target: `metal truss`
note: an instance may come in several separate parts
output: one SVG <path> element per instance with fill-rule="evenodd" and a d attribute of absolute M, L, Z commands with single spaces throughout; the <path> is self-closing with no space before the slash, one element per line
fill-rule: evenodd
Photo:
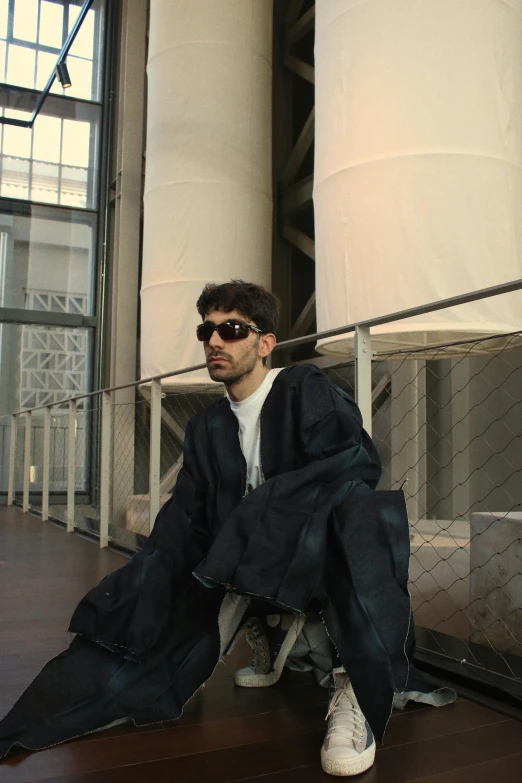
<path fill-rule="evenodd" d="M 285 307 L 293 315 L 283 328 L 284 336 L 290 340 L 307 334 L 315 323 L 315 274 L 310 274 L 309 260 L 315 263 L 315 248 L 312 200 L 313 186 L 313 151 L 315 116 L 313 46 L 315 26 L 315 4 L 305 0 L 291 0 L 286 5 L 286 13 L 282 19 L 276 19 L 276 34 L 279 29 L 279 51 L 275 50 L 283 70 L 279 72 L 280 82 L 286 85 L 285 101 L 290 108 L 286 115 L 275 119 L 285 121 L 289 126 L 284 154 L 274 161 L 276 165 L 276 230 L 278 237 L 274 248 L 274 281 L 282 279 L 280 265 L 287 266 L 286 290 L 278 291 Z M 275 135 L 275 145 L 279 141 Z M 304 274 L 305 264 L 308 271 Z"/>

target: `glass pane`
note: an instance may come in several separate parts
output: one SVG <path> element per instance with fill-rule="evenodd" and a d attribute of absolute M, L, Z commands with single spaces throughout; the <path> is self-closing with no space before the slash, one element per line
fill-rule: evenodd
<path fill-rule="evenodd" d="M 89 163 L 90 129 L 90 123 L 73 120 L 63 120 L 63 126 L 62 149 L 62 163 L 74 166 L 87 167 Z"/>
<path fill-rule="evenodd" d="M 5 76 L 6 54 L 6 45 L 5 41 L 0 40 L 0 80 L 5 82 Z"/>
<path fill-rule="evenodd" d="M 8 16 L 9 4 L 9 0 L 0 0 L 0 37 L 6 40 L 7 34 Z"/>
<path fill-rule="evenodd" d="M 92 330 L 7 324 L 0 324 L 0 419 L 15 410 L 46 404 L 58 404 L 64 399 L 90 390 L 90 363 L 92 347 Z"/>
<path fill-rule="evenodd" d="M 35 82 L 35 51 L 18 45 L 9 45 L 8 52 L 7 83 L 32 88 Z"/>
<path fill-rule="evenodd" d="M 2 162 L 2 182 L 0 190 L 0 195 L 3 197 L 19 199 L 29 199 L 29 161 L 23 159 L 4 156 Z"/>
<path fill-rule="evenodd" d="M 15 4 L 14 19 L 14 30 L 13 28 L 14 37 L 31 42 L 35 43 L 37 39 L 38 7 L 38 0 L 16 0 Z"/>
<path fill-rule="evenodd" d="M 92 59 L 94 50 L 95 11 L 91 9 L 87 14 L 76 37 L 70 52 L 72 55 Z M 75 22 L 71 22 L 71 8 L 69 20 L 69 31 Z M 76 19 L 78 14 L 74 14 Z"/>
<path fill-rule="evenodd" d="M 59 194 L 60 166 L 41 162 L 34 162 L 32 167 L 31 190 L 31 200 L 36 201 L 50 203 L 58 203 Z"/>
<path fill-rule="evenodd" d="M 15 37 L 23 36 L 23 40 L 29 41 L 27 45 L 10 43 L 8 49 L 8 57 L 6 81 L 11 84 L 40 89 L 44 87 L 57 60 L 62 45 L 64 4 L 45 0 L 41 4 L 40 22 L 38 33 L 38 43 L 36 42 L 37 10 L 32 17 L 30 9 L 37 6 L 37 0 L 16 0 Z M 89 12 L 84 20 L 73 44 L 67 63 L 72 81 L 72 87 L 63 91 L 57 80 L 51 89 L 53 93 L 93 100 L 97 100 L 99 91 L 102 45 L 101 15 L 103 6 L 102 0 L 94 0 L 93 8 Z M 69 32 L 78 16 L 81 5 L 68 5 L 69 23 Z M 6 0 L 0 0 L 0 30 L 2 25 L 3 4 Z M 51 47 L 55 52 L 39 51 L 39 46 Z M 24 15 L 20 9 L 26 9 Z"/>
<path fill-rule="evenodd" d="M 6 491 L 7 487 L 9 467 L 10 413 L 15 410 L 46 404 L 54 405 L 51 416 L 50 465 L 51 515 L 62 519 L 66 500 L 68 415 L 67 406 L 61 401 L 91 389 L 91 365 L 93 341 L 92 330 L 5 324 L 0 323 L 0 490 Z M 99 403 L 81 399 L 78 404 L 77 426 L 76 489 L 89 493 L 89 454 L 94 444 L 92 411 L 99 409 Z M 30 477 L 31 507 L 40 507 L 43 473 L 43 411 L 34 411 L 32 418 L 32 440 Z M 17 489 L 21 488 L 24 427 L 20 420 L 17 433 L 16 464 L 15 478 Z M 88 503 L 90 498 L 84 498 L 79 502 Z"/>
<path fill-rule="evenodd" d="M 60 162 L 61 126 L 62 122 L 59 118 L 43 115 L 39 115 L 35 121 L 33 133 L 33 151 L 32 155 L 34 160 L 38 160 L 52 162 Z"/>
<path fill-rule="evenodd" d="M 71 87 L 63 92 L 67 95 L 73 97 L 83 98 L 90 101 L 92 97 L 92 74 L 93 68 L 92 61 L 70 56 L 67 59 L 67 65 L 71 80 Z"/>
<path fill-rule="evenodd" d="M 61 49 L 63 36 L 63 6 L 56 3 L 42 0 L 40 8 L 39 43 L 46 46 L 53 47 L 57 49 Z"/>
<path fill-rule="evenodd" d="M 69 4 L 69 15 L 68 32 L 70 32 L 79 15 L 81 8 L 81 4 L 75 5 Z"/>
<path fill-rule="evenodd" d="M 62 119 L 60 116 L 40 113 L 36 120 L 32 130 L 8 125 L 4 126 L 2 140 L 0 128 L 0 150 L 4 158 L 19 158 L 23 160 L 24 180 L 20 179 L 21 164 L 14 165 L 12 161 L 0 162 L 0 191 L 2 195 L 52 203 L 60 203 L 81 208 L 95 208 L 96 204 L 94 187 L 96 163 L 95 154 L 100 112 L 99 108 L 77 104 L 78 115 L 91 120 Z M 31 161 L 57 164 L 61 167 L 58 175 L 61 185 L 56 185 L 55 169 L 31 166 Z M 60 110 L 62 105 L 53 104 L 54 98 L 50 96 L 45 103 L 44 111 Z M 5 115 L 28 120 L 29 113 L 7 110 Z M 54 199 L 57 192 L 58 202 Z"/>
<path fill-rule="evenodd" d="M 92 286 L 95 246 L 95 216 L 43 207 L 31 207 L 31 215 L 16 215 L 0 214 L 0 267 L 3 271 L 3 306 L 32 310 L 92 314 L 93 305 Z M 51 191 L 57 188 L 57 166 L 41 164 L 34 176 L 42 190 Z"/>
<path fill-rule="evenodd" d="M 58 57 L 58 53 L 55 54 L 41 51 L 37 54 L 37 74 L 36 85 L 37 89 L 42 90 L 45 86 L 51 74 L 55 68 Z M 51 92 L 62 95 L 64 92 L 57 78 L 55 80 L 51 88 Z"/>
<path fill-rule="evenodd" d="M 31 140 L 32 132 L 30 128 L 24 128 L 5 124 L 4 129 L 3 144 L 2 151 L 4 155 L 10 155 L 27 158 L 31 155 Z M 16 119 L 29 120 L 30 114 L 26 112 L 22 112 L 6 110 L 4 115 Z"/>
<path fill-rule="evenodd" d="M 68 167 L 62 166 L 62 172 L 60 198 L 60 203 L 78 207 L 85 207 L 88 179 L 88 169 Z"/>

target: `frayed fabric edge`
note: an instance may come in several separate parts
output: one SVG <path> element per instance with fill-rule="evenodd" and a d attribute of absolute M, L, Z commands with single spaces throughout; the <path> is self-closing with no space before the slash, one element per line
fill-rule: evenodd
<path fill-rule="evenodd" d="M 437 707 L 443 706 L 452 703 L 456 700 L 457 696 L 456 692 L 452 689 L 447 687 L 443 687 L 432 692 L 412 691 L 396 692 L 393 699 L 393 707 L 403 711 L 409 701 L 431 705 Z"/>

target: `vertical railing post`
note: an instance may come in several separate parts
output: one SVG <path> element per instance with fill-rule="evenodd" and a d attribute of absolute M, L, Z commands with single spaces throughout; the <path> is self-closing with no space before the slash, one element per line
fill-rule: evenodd
<path fill-rule="evenodd" d="M 68 427 L 68 447 L 67 470 L 67 512 L 66 516 L 67 532 L 74 532 L 75 524 L 75 507 L 76 463 L 76 436 L 77 414 L 77 403 L 73 400 L 69 400 Z"/>
<path fill-rule="evenodd" d="M 356 401 L 361 412 L 363 421 L 363 426 L 371 437 L 372 431 L 372 358 L 370 328 L 366 326 L 356 326 L 355 333 L 355 367 L 356 389 Z"/>
<path fill-rule="evenodd" d="M 23 469 L 23 511 L 27 512 L 29 508 L 30 471 L 31 465 L 32 413 L 29 411 L 24 414 L 25 418 L 24 454 Z"/>
<path fill-rule="evenodd" d="M 107 547 L 109 542 L 109 522 L 111 510 L 111 469 L 112 463 L 111 458 L 112 450 L 113 428 L 113 393 L 109 392 L 102 392 L 101 448 L 100 451 L 100 547 Z"/>
<path fill-rule="evenodd" d="M 10 444 L 9 461 L 8 495 L 7 504 L 12 507 L 14 500 L 15 478 L 16 452 L 17 419 L 17 415 L 12 415 L 11 418 Z"/>
<path fill-rule="evenodd" d="M 153 526 L 160 507 L 160 468 L 161 446 L 161 418 L 162 392 L 161 381 L 153 380 L 151 384 L 150 417 L 150 451 L 149 474 L 149 531 L 152 531 Z"/>
<path fill-rule="evenodd" d="M 42 520 L 46 521 L 49 517 L 49 501 L 50 479 L 50 455 L 51 433 L 51 407 L 49 406 L 44 409 L 43 432 L 43 449 L 42 472 Z"/>

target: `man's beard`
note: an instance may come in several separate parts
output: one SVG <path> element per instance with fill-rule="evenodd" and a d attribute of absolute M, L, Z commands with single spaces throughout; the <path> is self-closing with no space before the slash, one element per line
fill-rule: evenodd
<path fill-rule="evenodd" d="M 209 354 L 207 358 L 207 363 L 209 374 L 212 380 L 230 385 L 236 383 L 253 371 L 257 363 L 257 344 L 251 351 L 243 357 L 234 361 L 231 356 L 223 352 Z M 220 357 L 227 359 L 227 363 L 221 367 L 210 364 L 210 359 Z"/>

